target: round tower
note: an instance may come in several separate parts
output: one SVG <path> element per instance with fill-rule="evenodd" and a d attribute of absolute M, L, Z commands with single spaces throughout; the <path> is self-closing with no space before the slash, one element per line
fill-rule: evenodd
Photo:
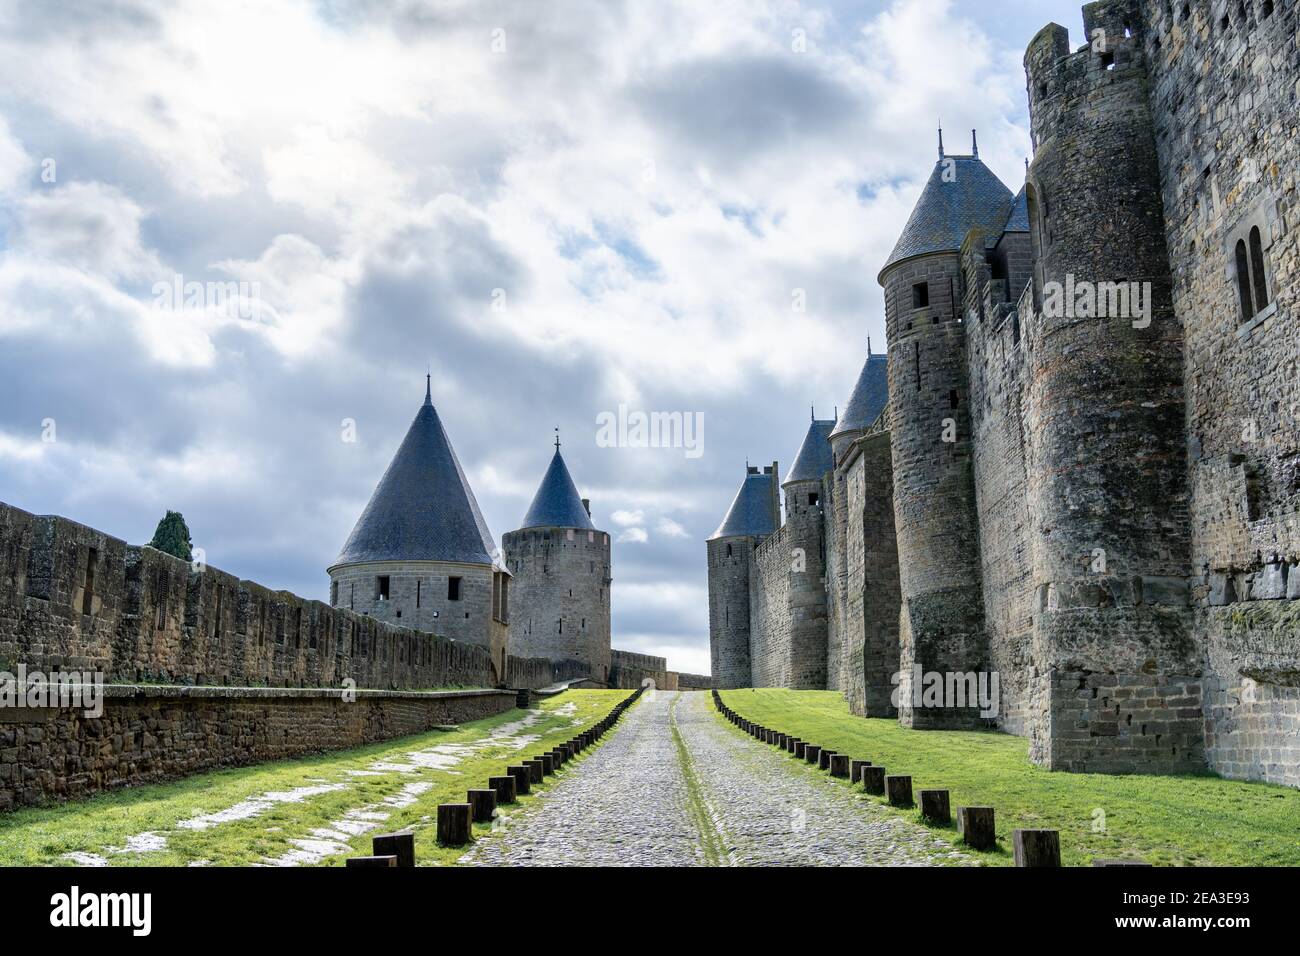
<path fill-rule="evenodd" d="M 754 546 L 779 528 L 779 502 L 777 486 L 777 462 L 769 466 L 747 466 L 745 478 L 720 525 L 706 542 L 709 597 L 711 672 L 716 688 L 724 689 L 752 686 L 750 635 L 750 586 Z"/>
<path fill-rule="evenodd" d="M 610 604 L 611 560 L 610 535 L 596 528 L 590 518 L 589 501 L 581 498 L 561 454 L 557 436 L 554 455 L 520 528 L 502 536 L 506 565 L 512 574 L 513 610 L 510 623 L 509 652 L 518 657 L 543 657 L 556 665 L 557 677 L 588 675 L 602 683 L 608 680 L 611 655 L 611 617 Z"/>
<path fill-rule="evenodd" d="M 489 647 L 499 679 L 504 677 L 509 574 L 499 560 L 499 554 L 431 398 L 430 379 L 426 380 L 426 397 L 401 444 L 335 562 L 327 570 L 331 580 L 331 606 L 357 611 L 375 619 Z"/>
<path fill-rule="evenodd" d="M 1025 56 L 1035 150 L 1027 185 L 1035 313 L 1028 337 L 1030 376 L 1025 412 L 1033 465 L 1027 475 L 1034 582 L 1036 587 L 1035 643 L 1043 656 L 1042 716 L 1031 730 L 1034 757 L 1054 768 L 1081 770 L 1189 769 L 1201 763 L 1199 721 L 1187 721 L 1186 699 L 1199 697 L 1199 667 L 1189 634 L 1187 577 L 1191 574 L 1181 325 L 1174 312 L 1148 77 L 1138 39 L 1126 35 L 1133 10 L 1120 3 L 1085 7 L 1089 46 L 1071 54 L 1065 28 L 1052 24 L 1036 35 Z M 1144 699 L 1137 718 L 1122 713 L 1126 686 Z"/>
<path fill-rule="evenodd" d="M 829 639 L 826 570 L 827 551 L 826 490 L 822 482 L 834 469 L 830 436 L 836 420 L 816 420 L 814 410 L 809 428 L 782 485 L 785 496 L 785 543 L 790 551 L 790 647 L 788 653 L 788 687 L 796 689 L 838 689 L 839 643 L 832 649 Z"/>
<path fill-rule="evenodd" d="M 900 722 L 913 727 L 964 727 L 979 723 L 978 708 L 923 703 L 913 683 L 915 673 L 980 671 L 988 669 L 987 637 L 984 630 L 977 520 L 971 458 L 960 247 L 972 226 L 998 232 L 1010 213 L 1013 195 L 981 161 L 974 141 L 971 155 L 945 155 L 940 134 L 939 158 L 903 232 L 878 278 L 885 295 L 894 502 L 901 592 L 899 710 Z"/>

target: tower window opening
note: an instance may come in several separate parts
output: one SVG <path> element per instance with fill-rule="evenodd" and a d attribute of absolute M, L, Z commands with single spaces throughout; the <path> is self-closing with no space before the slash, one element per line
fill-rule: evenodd
<path fill-rule="evenodd" d="M 912 285 L 912 305 L 913 309 L 927 307 L 929 303 L 928 282 L 921 282 Z"/>
<path fill-rule="evenodd" d="M 379 601 L 387 601 L 390 597 L 390 576 L 377 576 L 377 585 L 376 596 Z"/>
<path fill-rule="evenodd" d="M 1253 282 L 1254 300 L 1257 312 L 1262 310 L 1270 303 L 1264 266 L 1265 262 L 1262 246 L 1262 237 L 1259 227 L 1255 226 L 1251 230 L 1249 237 L 1251 272 Z"/>
<path fill-rule="evenodd" d="M 350 591 L 349 610 L 355 610 L 355 582 L 352 582 L 350 586 Z"/>
<path fill-rule="evenodd" d="M 90 615 L 92 611 L 95 580 L 95 570 L 98 558 L 97 548 L 88 548 L 83 590 L 82 611 L 83 615 Z"/>
<path fill-rule="evenodd" d="M 1245 240 L 1238 240 L 1235 247 L 1235 260 L 1241 318 L 1244 323 L 1253 317 L 1255 313 L 1252 304 L 1252 294 L 1250 278 L 1250 265 Z"/>
<path fill-rule="evenodd" d="M 461 598 L 461 577 L 457 576 L 450 576 L 448 579 L 448 601 L 459 601 Z"/>
<path fill-rule="evenodd" d="M 421 606 L 421 581 L 417 578 L 416 585 L 416 600 L 415 605 L 418 610 Z"/>
<path fill-rule="evenodd" d="M 1274 7 L 1273 0 L 1263 0 L 1260 9 L 1260 19 L 1268 18 L 1273 13 Z"/>
<path fill-rule="evenodd" d="M 338 583 L 337 580 L 331 582 L 331 605 L 336 606 L 338 602 Z"/>
<path fill-rule="evenodd" d="M 1110 70 L 1114 68 L 1115 64 L 1115 55 L 1113 51 L 1108 50 L 1100 54 L 1099 60 L 1104 69 Z"/>
<path fill-rule="evenodd" d="M 819 497 L 817 493 L 808 493 L 808 504 L 810 507 L 818 504 Z"/>
<path fill-rule="evenodd" d="M 731 557 L 733 553 L 733 548 L 732 544 L 728 543 L 726 547 L 726 556 Z"/>
<path fill-rule="evenodd" d="M 956 389 L 951 389 L 949 396 L 950 406 L 953 410 L 959 407 L 959 397 Z"/>

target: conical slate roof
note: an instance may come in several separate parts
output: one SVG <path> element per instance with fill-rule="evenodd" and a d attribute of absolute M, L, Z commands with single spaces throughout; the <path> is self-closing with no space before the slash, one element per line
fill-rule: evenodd
<path fill-rule="evenodd" d="M 1023 185 L 1014 198 L 1009 216 L 1003 230 L 1005 232 L 1030 232 L 1027 202 L 1026 189 Z"/>
<path fill-rule="evenodd" d="M 915 256 L 937 252 L 958 252 L 969 228 L 978 226 L 991 233 L 1000 233 L 1007 220 L 1012 204 L 1012 192 L 975 156 L 946 156 L 938 161 L 908 221 L 891 254 L 882 268 L 878 280 L 883 286 L 883 273 L 896 263 Z"/>
<path fill-rule="evenodd" d="M 869 353 L 853 391 L 830 435 L 835 436 L 845 432 L 864 430 L 874 423 L 888 403 L 888 369 L 887 356 L 871 354 L 869 345 Z"/>
<path fill-rule="evenodd" d="M 833 468 L 833 458 L 829 438 L 830 433 L 835 424 L 835 420 L 813 420 L 797 453 L 793 464 L 782 484 L 807 480 L 819 481 L 825 472 Z"/>
<path fill-rule="evenodd" d="M 425 400 L 337 559 L 334 566 L 380 561 L 442 561 L 489 565 L 498 564 L 498 552 L 471 489 L 427 391 Z"/>
<path fill-rule="evenodd" d="M 776 530 L 773 512 L 773 491 L 771 483 L 775 477 L 771 474 L 760 474 L 755 470 L 747 473 L 745 479 L 732 502 L 722 522 L 708 540 L 737 536 L 759 536 L 771 534 Z"/>
<path fill-rule="evenodd" d="M 520 528 L 552 527 L 595 530 L 583 504 L 576 487 L 561 455 L 557 444 L 555 453 Z"/>

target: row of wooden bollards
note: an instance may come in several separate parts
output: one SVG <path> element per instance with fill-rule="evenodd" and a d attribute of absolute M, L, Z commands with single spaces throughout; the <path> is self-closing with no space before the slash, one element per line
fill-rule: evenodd
<path fill-rule="evenodd" d="M 867 793 L 884 796 L 889 804 L 898 807 L 914 807 L 912 780 L 911 776 L 886 774 L 886 767 L 874 765 L 871 761 L 851 757 L 758 724 L 743 717 L 726 705 L 718 691 L 712 690 L 715 707 L 731 722 L 755 738 L 784 750 L 799 759 L 815 764 L 835 777 L 846 778 L 853 784 L 861 783 Z M 1059 867 L 1061 863 L 1059 831 L 1043 829 L 1015 829 L 1013 833 L 1015 864 L 1024 867 Z M 994 807 L 968 806 L 957 808 L 957 823 L 963 842 L 973 850 L 991 850 L 996 848 Z M 921 816 L 928 824 L 946 825 L 951 824 L 950 793 L 947 789 L 921 789 L 919 795 Z"/>
<path fill-rule="evenodd" d="M 440 804 L 437 809 L 436 839 L 440 845 L 451 847 L 463 846 L 472 840 L 472 824 L 491 822 L 499 806 L 515 803 L 520 795 L 528 794 L 534 784 L 538 784 L 603 736 L 642 693 L 645 688 L 638 688 L 593 726 L 551 750 L 507 768 L 506 774 L 488 777 L 488 787 L 467 790 L 467 802 Z M 346 866 L 414 866 L 414 835 L 406 830 L 398 833 L 379 835 L 372 838 L 372 856 L 348 858 Z"/>

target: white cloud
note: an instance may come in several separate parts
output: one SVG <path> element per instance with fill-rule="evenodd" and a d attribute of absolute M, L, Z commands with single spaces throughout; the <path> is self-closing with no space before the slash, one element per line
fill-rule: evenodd
<path fill-rule="evenodd" d="M 629 527 L 619 533 L 616 539 L 618 542 L 633 543 L 646 543 L 648 540 L 648 534 L 644 528 L 636 527 Z"/>

